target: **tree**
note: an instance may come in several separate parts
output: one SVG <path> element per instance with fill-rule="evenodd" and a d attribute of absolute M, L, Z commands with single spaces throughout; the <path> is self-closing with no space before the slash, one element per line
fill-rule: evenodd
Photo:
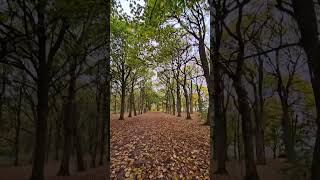
<path fill-rule="evenodd" d="M 289 7 L 286 6 L 282 0 L 277 0 L 277 8 L 293 17 L 297 23 L 301 36 L 301 46 L 304 50 L 307 56 L 307 60 L 311 79 L 311 83 L 313 88 L 317 111 L 316 125 L 317 125 L 316 139 L 314 147 L 312 166 L 311 173 L 312 171 L 312 179 L 319 179 L 320 177 L 320 129 L 320 68 L 320 64 L 316 61 L 319 59 L 320 55 L 319 51 L 317 50 L 319 46 L 319 42 L 317 20 L 315 10 L 315 3 L 311 0 L 303 2 L 296 0 L 292 0 L 290 4 L 288 4 Z M 289 9 L 291 5 L 292 9 Z M 305 21 L 306 18 L 309 21 Z"/>

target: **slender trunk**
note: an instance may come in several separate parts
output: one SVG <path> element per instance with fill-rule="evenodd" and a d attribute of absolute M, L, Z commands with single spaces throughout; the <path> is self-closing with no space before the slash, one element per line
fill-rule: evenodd
<path fill-rule="evenodd" d="M 292 132 L 291 119 L 289 115 L 289 107 L 288 102 L 286 98 L 279 98 L 281 99 L 282 113 L 282 118 L 281 122 L 283 134 L 283 139 L 285 147 L 285 151 L 288 159 L 290 161 L 294 161 L 295 157 L 295 153 L 293 140 L 292 136 L 293 134 Z"/>
<path fill-rule="evenodd" d="M 63 121 L 64 129 L 64 143 L 62 160 L 60 166 L 60 168 L 57 175 L 60 176 L 69 176 L 70 174 L 69 166 L 70 162 L 70 158 L 72 149 L 72 139 L 74 132 L 73 132 L 75 124 L 74 120 L 75 112 L 75 105 L 74 107 L 75 101 L 76 81 L 76 57 L 74 57 L 71 61 L 69 66 L 70 76 L 68 91 L 68 94 L 66 98 L 66 103 L 64 107 L 64 117 Z"/>
<path fill-rule="evenodd" d="M 264 165 L 266 162 L 265 156 L 264 141 L 264 134 L 262 124 L 262 119 L 260 118 L 263 118 L 261 114 L 262 113 L 260 107 L 261 109 L 260 102 L 261 104 L 260 99 L 258 96 L 258 91 L 255 82 L 249 82 L 252 84 L 254 95 L 254 109 L 253 107 L 254 113 L 254 117 L 256 126 L 255 133 L 255 146 L 256 152 L 257 164 Z"/>
<path fill-rule="evenodd" d="M 53 122 L 52 122 L 49 124 L 48 137 L 46 148 L 46 161 L 45 159 L 46 163 L 47 163 L 49 159 L 50 155 L 50 150 L 52 135 Z"/>
<path fill-rule="evenodd" d="M 15 157 L 14 166 L 18 166 L 19 164 L 20 145 L 20 138 L 21 122 L 21 113 L 22 97 L 22 88 L 24 87 L 20 87 L 19 92 L 19 97 L 17 109 L 16 123 L 15 130 L 15 142 L 14 147 Z"/>
<path fill-rule="evenodd" d="M 264 76 L 263 69 L 264 69 L 263 65 L 263 61 L 260 57 L 259 59 L 258 76 L 258 96 L 257 100 L 258 104 L 257 105 L 258 111 L 258 115 L 256 119 L 256 148 L 257 164 L 265 165 L 266 163 L 265 147 L 264 132 L 264 108 L 263 89 L 263 84 Z"/>
<path fill-rule="evenodd" d="M 80 173 L 81 172 L 85 170 L 85 166 L 83 156 L 83 152 L 81 144 L 81 134 L 79 132 L 80 128 L 78 124 L 80 120 L 80 113 L 77 107 L 75 102 L 73 105 L 74 106 L 73 108 L 74 112 L 73 112 L 74 130 L 73 128 L 74 136 L 73 134 L 75 143 L 74 141 L 76 151 L 77 165 L 77 169 Z"/>
<path fill-rule="evenodd" d="M 185 106 L 187 115 L 186 119 L 191 119 L 191 117 L 189 109 L 189 100 L 187 88 L 186 85 L 187 87 L 187 73 L 185 72 L 186 70 L 186 65 L 184 68 L 184 81 L 183 88 L 185 99 L 185 104 L 186 104 Z"/>
<path fill-rule="evenodd" d="M 137 113 L 135 100 L 134 91 L 132 94 L 133 98 L 132 96 L 133 101 L 132 104 L 133 108 L 134 116 L 137 116 Z"/>
<path fill-rule="evenodd" d="M 237 156 L 237 130 L 234 131 L 233 143 L 233 147 L 234 153 L 233 151 L 234 155 L 234 159 L 237 160 L 238 159 Z"/>
<path fill-rule="evenodd" d="M 1 75 L 2 82 L 1 85 L 0 102 L 0 127 L 1 129 L 3 122 L 2 124 L 3 111 L 4 97 L 6 89 L 6 67 L 3 66 L 2 69 L 3 67 L 3 71 Z"/>
<path fill-rule="evenodd" d="M 101 88 L 100 75 L 97 75 L 97 80 L 96 97 L 96 115 L 94 128 L 92 130 L 93 142 L 91 156 L 91 163 L 90 167 L 95 169 L 96 165 L 96 158 L 98 147 L 100 140 L 100 135 L 99 137 L 100 132 L 97 130 L 102 127 L 100 122 L 102 122 L 101 117 L 102 115 L 101 108 L 102 110 L 101 105 L 102 90 L 99 88 Z M 116 103 L 116 99 L 115 97 L 115 101 Z"/>
<path fill-rule="evenodd" d="M 128 117 L 132 117 L 132 112 L 134 104 L 134 80 L 132 80 L 131 89 L 130 95 L 129 108 L 129 113 Z"/>
<path fill-rule="evenodd" d="M 198 84 L 196 86 L 198 98 L 198 112 L 202 112 L 203 111 L 202 106 L 203 106 L 202 103 L 201 90 Z"/>
<path fill-rule="evenodd" d="M 115 94 L 114 99 L 114 113 L 117 113 L 117 99 Z"/>
<path fill-rule="evenodd" d="M 177 106 L 176 104 L 177 108 L 178 117 L 181 117 L 181 102 L 180 87 L 180 83 L 178 78 L 176 78 L 176 90 L 177 102 Z"/>
<path fill-rule="evenodd" d="M 124 120 L 125 103 L 125 88 L 126 88 L 123 80 L 121 88 L 121 102 L 120 115 L 119 120 Z"/>
<path fill-rule="evenodd" d="M 193 114 L 193 101 L 192 92 L 193 94 L 192 80 L 190 83 L 190 97 L 189 95 L 190 99 L 190 114 Z"/>
<path fill-rule="evenodd" d="M 110 138 L 111 140 L 110 133 L 110 103 L 111 97 L 110 99 L 111 92 L 111 88 L 110 81 L 111 83 L 110 64 L 110 60 L 111 62 L 110 55 L 110 50 L 111 52 L 110 45 L 110 24 L 111 4 L 111 0 L 106 0 L 106 20 L 107 24 L 106 33 L 107 31 L 106 39 L 107 43 L 106 44 L 107 48 L 106 55 L 106 60 L 105 67 L 106 71 L 105 78 L 105 83 L 106 89 L 105 91 L 103 105 L 105 113 L 103 113 L 103 127 L 102 131 L 104 136 L 101 139 L 103 143 L 101 151 L 102 150 L 106 149 L 106 153 L 102 152 L 101 153 L 102 156 L 102 153 L 106 155 L 106 160 L 105 158 L 106 163 L 106 167 L 105 168 L 107 169 L 106 173 L 106 177 L 110 177 L 110 161 L 111 163 L 110 154 Z"/>
<path fill-rule="evenodd" d="M 107 27 L 106 31 L 107 31 L 106 35 L 107 45 L 106 57 L 105 68 L 105 90 L 103 96 L 103 107 L 104 111 L 103 116 L 103 122 L 101 131 L 102 131 L 101 143 L 100 156 L 100 163 L 101 165 L 105 161 L 106 165 L 107 172 L 106 173 L 106 177 L 110 177 L 110 161 L 111 163 L 110 154 L 110 138 L 111 140 L 110 133 L 110 103 L 111 87 L 110 82 L 111 84 L 110 63 L 111 62 L 110 55 L 110 20 L 111 6 L 111 2 L 110 0 L 106 0 L 106 10 L 107 14 L 106 17 Z M 105 155 L 105 160 L 103 158 L 103 155 Z"/>
<path fill-rule="evenodd" d="M 60 142 L 61 139 L 60 138 L 60 121 L 58 118 L 56 121 L 56 125 L 55 129 L 56 127 L 55 138 L 55 160 L 57 160 L 58 162 L 59 158 Z"/>
<path fill-rule="evenodd" d="M 254 159 L 254 150 L 252 134 L 252 126 L 250 109 L 247 92 L 245 89 L 242 78 L 242 74 L 237 74 L 234 80 L 234 84 L 235 88 L 238 98 L 239 111 L 241 115 L 242 129 L 242 133 L 244 145 L 244 150 L 245 160 L 246 172 L 245 179 L 248 180 L 257 180 L 259 179 Z"/>
<path fill-rule="evenodd" d="M 238 157 L 239 163 L 242 159 L 241 154 L 241 148 L 242 150 L 241 146 L 241 142 L 240 131 L 240 117 L 238 114 L 237 121 L 237 143 Z"/>
<path fill-rule="evenodd" d="M 169 90 L 171 91 L 172 105 L 172 114 L 175 115 L 176 113 L 176 107 L 175 109 L 176 105 L 175 102 L 175 98 L 174 94 L 173 89 Z"/>

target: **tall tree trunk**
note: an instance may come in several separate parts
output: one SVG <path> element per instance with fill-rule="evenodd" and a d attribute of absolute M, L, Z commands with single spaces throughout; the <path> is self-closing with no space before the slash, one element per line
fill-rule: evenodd
<path fill-rule="evenodd" d="M 119 120 L 124 120 L 125 103 L 125 87 L 126 89 L 124 82 L 124 80 L 123 80 L 121 88 L 121 100 L 120 115 Z"/>
<path fill-rule="evenodd" d="M 23 87 L 21 84 L 21 87 L 19 89 L 19 98 L 17 108 L 16 120 L 15 133 L 15 140 L 14 149 L 15 157 L 14 166 L 18 166 L 19 164 L 20 145 L 20 139 L 21 121 L 21 114 L 22 96 Z"/>
<path fill-rule="evenodd" d="M 51 140 L 52 138 L 53 122 L 51 120 L 51 124 L 49 120 L 49 122 L 48 137 L 47 143 L 46 146 L 46 160 L 45 158 L 46 163 L 48 163 L 50 155 Z"/>
<path fill-rule="evenodd" d="M 91 168 L 95 168 L 96 166 L 96 159 L 98 147 L 100 140 L 100 135 L 99 137 L 100 132 L 98 131 L 101 127 L 102 117 L 101 107 L 102 105 L 101 101 L 102 93 L 102 89 L 103 85 L 101 84 L 100 77 L 99 64 L 98 67 L 97 77 L 96 94 L 96 112 L 95 125 L 93 130 L 92 128 L 93 134 L 93 142 L 91 156 L 91 161 L 90 166 Z M 115 97 L 115 101 L 116 103 L 116 99 Z M 115 111 L 116 113 L 116 110 Z"/>
<path fill-rule="evenodd" d="M 295 151 L 294 146 L 292 129 L 291 122 L 292 121 L 289 115 L 289 109 L 288 100 L 284 97 L 281 98 L 282 116 L 281 122 L 283 134 L 283 139 L 285 147 L 285 151 L 288 159 L 290 161 L 294 161 L 295 157 Z"/>
<path fill-rule="evenodd" d="M 180 83 L 178 78 L 176 78 L 176 90 L 177 102 L 177 106 L 176 104 L 177 108 L 178 117 L 181 117 L 181 102 L 180 87 Z"/>
<path fill-rule="evenodd" d="M 184 68 L 184 79 L 183 88 L 185 100 L 185 102 L 186 106 L 185 104 L 186 112 L 187 116 L 186 119 L 191 119 L 191 117 L 189 109 L 189 100 L 187 88 L 187 80 L 186 65 Z"/>
<path fill-rule="evenodd" d="M 133 102 L 133 106 L 134 116 L 137 116 L 136 104 L 134 100 Z M 135 99 L 134 94 L 133 92 L 133 99 Z"/>
<path fill-rule="evenodd" d="M 263 114 L 260 113 L 264 113 L 260 110 L 261 106 L 260 104 L 264 102 L 260 102 L 261 98 L 258 97 L 258 90 L 255 82 L 253 80 L 249 83 L 252 85 L 254 94 L 254 109 L 253 107 L 254 113 L 254 117 L 256 126 L 255 133 L 255 146 L 256 152 L 257 164 L 264 165 L 266 162 L 265 155 L 264 138 L 264 134 L 263 130 L 262 123 Z"/>
<path fill-rule="evenodd" d="M 234 82 L 233 81 L 238 98 L 239 111 L 241 115 L 242 127 L 242 133 L 244 145 L 244 150 L 245 160 L 246 172 L 245 179 L 250 180 L 257 180 L 259 179 L 254 159 L 254 150 L 252 134 L 252 126 L 250 108 L 248 100 L 248 96 L 243 83 L 242 76 L 241 74 L 237 74 L 235 77 Z"/>
<path fill-rule="evenodd" d="M 114 113 L 117 113 L 117 102 L 116 93 L 114 96 Z"/>
<path fill-rule="evenodd" d="M 73 116 L 74 130 L 73 128 L 74 136 L 74 141 L 76 152 L 77 166 L 77 170 L 80 172 L 85 171 L 85 165 L 83 157 L 83 152 L 81 144 L 81 135 L 79 132 L 80 128 L 78 124 L 79 124 L 80 118 L 80 113 L 77 107 L 76 103 L 74 103 L 73 106 L 73 111 L 74 109 Z"/>
<path fill-rule="evenodd" d="M 107 171 L 106 173 L 106 177 L 110 177 L 110 164 L 111 160 L 110 155 L 110 137 L 111 139 L 110 132 L 110 103 L 111 87 L 110 82 L 111 84 L 110 63 L 111 62 L 110 55 L 110 50 L 111 52 L 110 45 L 110 22 L 111 6 L 111 2 L 110 0 L 106 0 L 106 20 L 107 24 L 106 33 L 106 42 L 107 49 L 106 54 L 105 71 L 106 69 L 105 78 L 105 88 L 103 99 L 104 99 L 103 104 L 104 113 L 103 114 L 103 120 L 102 133 L 103 135 L 101 139 L 102 143 L 101 148 L 100 161 L 103 162 L 103 157 L 104 153 L 106 156 L 106 160 L 105 158 Z M 106 154 L 105 152 L 104 150 L 106 150 Z"/>
<path fill-rule="evenodd" d="M 63 114 L 64 113 L 59 113 L 59 117 L 57 118 L 55 128 L 56 128 L 55 135 L 55 160 L 59 160 L 60 143 L 61 139 L 60 130 L 61 132 L 61 121 Z M 56 111 L 57 113 L 59 112 L 57 111 Z"/>
<path fill-rule="evenodd" d="M 129 107 L 129 113 L 128 117 L 132 117 L 132 112 L 134 104 L 134 80 L 132 80 L 131 89 L 130 95 L 130 99 L 129 104 L 130 102 Z"/>
<path fill-rule="evenodd" d="M 198 84 L 196 84 L 196 88 L 198 97 L 198 112 L 202 112 L 203 110 L 203 108 L 202 110 L 203 106 L 201 94 L 201 90 Z"/>
<path fill-rule="evenodd" d="M 227 147 L 227 125 L 223 110 L 223 96 L 222 75 L 219 62 L 218 61 L 218 57 L 214 56 L 213 58 L 215 58 L 213 64 L 213 73 L 214 91 L 213 95 L 214 109 L 214 127 L 215 137 L 214 135 L 215 141 L 215 150 L 217 162 L 217 165 L 215 173 L 224 175 L 228 173 L 226 169 Z M 213 75 L 210 75 L 210 79 L 211 77 Z"/>
<path fill-rule="evenodd" d="M 259 56 L 258 79 L 258 99 L 257 97 L 258 103 L 258 116 L 256 119 L 256 148 L 257 164 L 265 165 L 266 163 L 265 147 L 264 132 L 264 108 L 263 89 L 263 83 L 264 75 L 263 71 L 264 69 L 263 65 L 263 61 Z"/>
<path fill-rule="evenodd" d="M 172 114 L 175 115 L 176 113 L 176 109 L 175 98 L 173 89 L 170 89 L 172 101 Z"/>
<path fill-rule="evenodd" d="M 193 97 L 192 96 L 193 92 L 192 81 L 190 81 L 190 97 L 189 95 L 190 99 L 190 114 L 193 114 Z"/>
<path fill-rule="evenodd" d="M 0 101 L 0 127 L 1 129 L 3 122 L 2 124 L 3 110 L 4 99 L 6 88 L 6 83 L 7 85 L 6 81 L 7 77 L 6 76 L 6 68 L 3 64 L 2 66 L 1 82 L 1 86 Z"/>
<path fill-rule="evenodd" d="M 223 100 L 224 95 L 223 92 L 223 84 L 222 77 L 221 66 L 219 58 L 220 52 L 220 46 L 222 35 L 222 23 L 223 19 L 221 15 L 221 2 L 214 3 L 214 0 L 209 0 L 210 8 L 210 49 L 211 47 L 210 56 L 210 68 L 212 71 L 206 76 L 207 83 L 210 87 L 209 98 L 209 105 L 208 114 L 210 126 L 210 130 L 215 132 L 212 136 L 213 146 L 211 151 L 212 159 L 217 158 L 217 165 L 215 173 L 219 175 L 228 175 L 226 168 L 227 148 L 227 134 L 226 119 L 223 110 L 224 103 Z M 204 41 L 201 41 L 201 46 L 205 46 Z M 210 167 L 211 169 L 210 175 L 213 171 L 213 167 Z"/>
<path fill-rule="evenodd" d="M 38 58 L 39 62 L 38 71 L 37 78 L 38 76 L 37 85 L 37 107 L 36 130 L 36 136 L 34 149 L 33 164 L 32 169 L 31 180 L 43 180 L 44 178 L 45 149 L 46 145 L 47 129 L 48 110 L 49 82 L 49 67 L 47 63 L 47 59 L 46 55 L 47 53 L 46 38 L 45 13 L 46 1 L 39 1 L 37 5 L 38 29 L 37 33 L 38 41 Z"/>
<path fill-rule="evenodd" d="M 60 166 L 60 168 L 57 175 L 60 176 L 69 176 L 70 174 L 69 166 L 70 162 L 70 158 L 72 151 L 72 139 L 74 132 L 73 132 L 75 124 L 74 120 L 75 106 L 74 107 L 75 102 L 76 82 L 76 67 L 77 63 L 76 62 L 77 58 L 75 57 L 74 56 L 69 65 L 69 69 L 70 77 L 68 89 L 68 94 L 66 98 L 66 103 L 64 107 L 64 117 L 63 121 L 64 129 L 64 143 L 62 160 Z"/>
<path fill-rule="evenodd" d="M 317 129 L 316 140 L 315 142 L 313 156 L 311 172 L 312 180 L 316 180 L 320 179 L 320 63 L 318 62 L 320 58 L 320 53 L 319 49 L 320 47 L 318 33 L 318 26 L 317 19 L 315 11 L 315 3 L 311 0 L 299 1 L 301 0 L 291 0 L 293 9 L 294 17 L 297 22 L 301 35 L 301 45 L 307 54 L 309 71 L 310 76 L 316 104 L 317 114 L 316 121 Z"/>

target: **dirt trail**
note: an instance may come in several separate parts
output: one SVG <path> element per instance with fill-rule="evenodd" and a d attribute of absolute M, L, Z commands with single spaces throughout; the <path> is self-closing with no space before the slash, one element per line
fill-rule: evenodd
<path fill-rule="evenodd" d="M 112 163 L 111 167 L 112 179 L 208 179 L 209 171 L 209 127 L 200 125 L 195 114 L 192 120 L 187 120 L 183 117 L 177 117 L 163 113 L 153 112 L 148 113 L 131 118 L 127 118 L 123 121 L 115 120 L 111 121 L 111 140 L 112 148 L 111 153 Z M 265 166 L 259 166 L 258 169 L 261 180 L 279 180 L 283 179 L 279 169 L 273 168 L 277 166 L 269 165 Z M 236 161 L 230 161 L 227 166 L 228 170 L 231 175 L 232 179 L 239 180 L 244 173 L 244 166 Z M 272 164 L 275 162 L 269 162 Z"/>

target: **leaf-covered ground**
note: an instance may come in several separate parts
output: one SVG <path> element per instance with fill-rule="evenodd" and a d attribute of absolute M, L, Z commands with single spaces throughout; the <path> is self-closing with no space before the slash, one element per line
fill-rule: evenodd
<path fill-rule="evenodd" d="M 121 121 L 113 117 L 111 123 L 111 179 L 203 179 L 209 179 L 209 127 L 201 125 L 197 119 L 196 115 L 193 115 L 193 120 L 187 120 L 183 117 L 177 117 L 163 113 L 157 112 L 152 112 L 130 118 Z M 259 166 L 258 170 L 261 179 L 269 180 L 267 179 L 278 180 L 283 179 L 280 172 L 279 162 L 271 162 L 266 166 Z M 231 175 L 231 179 L 240 179 L 244 174 L 244 165 L 236 161 L 229 161 L 227 165 L 228 170 Z"/>

